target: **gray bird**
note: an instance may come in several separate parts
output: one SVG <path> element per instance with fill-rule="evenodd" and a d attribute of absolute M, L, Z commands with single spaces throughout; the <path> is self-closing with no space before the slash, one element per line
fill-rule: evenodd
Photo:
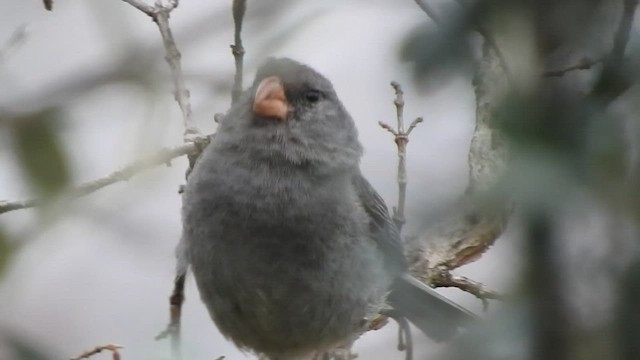
<path fill-rule="evenodd" d="M 400 238 L 384 202 L 360 172 L 359 163 L 362 152 L 354 122 L 338 98 L 330 81 L 306 65 L 284 58 L 270 60 L 260 68 L 252 87 L 245 92 L 221 120 L 215 137 L 197 162 L 187 182 L 183 200 L 183 237 L 178 249 L 179 267 L 190 265 L 203 302 L 220 331 L 241 349 L 263 354 L 273 359 L 297 359 L 347 343 L 383 311 L 391 307 L 393 313 L 406 317 L 434 340 L 444 340 L 454 335 L 459 327 L 474 318 L 472 314 L 449 301 L 407 274 Z"/>

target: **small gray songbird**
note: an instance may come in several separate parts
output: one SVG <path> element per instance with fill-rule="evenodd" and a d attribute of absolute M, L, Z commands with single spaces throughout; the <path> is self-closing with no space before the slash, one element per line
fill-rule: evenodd
<path fill-rule="evenodd" d="M 454 335 L 460 326 L 473 319 L 474 315 L 444 298 L 406 273 L 406 266 L 399 235 L 389 216 L 385 203 L 359 171 L 359 162 L 362 152 L 354 122 L 338 98 L 330 81 L 306 65 L 285 58 L 270 60 L 260 68 L 253 84 L 231 108 L 220 122 L 216 136 L 197 162 L 187 182 L 183 200 L 183 238 L 178 248 L 179 268 L 191 267 L 202 299 L 219 330 L 239 347 L 279 360 L 299 359 L 349 342 L 385 309 L 407 318 L 431 338 L 442 341 Z"/>

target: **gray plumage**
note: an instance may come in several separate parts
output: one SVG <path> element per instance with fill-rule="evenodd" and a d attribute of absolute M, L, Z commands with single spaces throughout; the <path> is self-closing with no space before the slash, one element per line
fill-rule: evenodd
<path fill-rule="evenodd" d="M 220 123 L 216 136 L 198 161 L 187 183 L 183 201 L 183 238 L 178 250 L 183 260 L 191 266 L 202 299 L 219 329 L 240 348 L 265 354 L 273 359 L 293 359 L 346 342 L 383 309 L 389 289 L 395 289 L 390 297 L 408 308 L 406 312 L 399 306 L 397 314 L 418 317 L 417 325 L 433 338 L 442 339 L 452 335 L 457 326 L 472 317 L 469 313 L 408 279 L 400 238 L 391 221 L 385 203 L 360 173 L 359 162 L 362 152 L 354 123 L 336 95 L 330 82 L 311 68 L 289 59 L 273 59 L 261 68 L 252 87 L 245 92 Z M 281 81 L 289 108 L 286 121 L 259 117 L 252 109 L 256 90 L 263 79 L 275 76 Z"/>

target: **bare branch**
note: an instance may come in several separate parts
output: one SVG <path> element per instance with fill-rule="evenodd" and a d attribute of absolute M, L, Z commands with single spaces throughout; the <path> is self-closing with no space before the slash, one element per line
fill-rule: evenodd
<path fill-rule="evenodd" d="M 546 71 L 542 73 L 542 77 L 561 77 L 570 72 L 578 70 L 588 70 L 599 63 L 603 62 L 603 59 L 596 59 L 596 60 L 585 58 L 578 63 L 563 69 Z"/>
<path fill-rule="evenodd" d="M 406 195 L 407 180 L 406 161 L 406 149 L 409 139 L 409 135 L 416 126 L 423 121 L 422 118 L 418 118 L 411 123 L 407 131 L 405 131 L 404 116 L 404 102 L 403 91 L 399 83 L 392 81 L 391 84 L 395 92 L 394 104 L 396 108 L 396 115 L 397 127 L 395 130 L 389 125 L 379 121 L 379 125 L 384 129 L 388 131 L 394 136 L 394 140 L 397 146 L 398 156 L 398 161 L 397 180 L 399 189 L 398 202 L 397 206 L 393 207 L 393 219 L 398 231 L 401 231 L 403 226 L 406 221 L 404 214 Z"/>
<path fill-rule="evenodd" d="M 245 52 L 242 42 L 241 34 L 242 30 L 244 16 L 246 11 L 246 0 L 234 0 L 232 9 L 235 28 L 234 35 L 234 43 L 231 47 L 235 62 L 235 70 L 234 83 L 232 93 L 232 104 L 235 103 L 242 93 L 243 79 L 243 60 Z"/>
<path fill-rule="evenodd" d="M 174 288 L 171 296 L 170 297 L 170 321 L 166 329 L 154 338 L 158 340 L 166 338 L 167 336 L 171 336 L 172 346 L 172 359 L 181 359 L 180 349 L 181 333 L 180 329 L 181 325 L 181 311 L 184 300 L 184 291 L 186 275 L 186 268 L 185 271 L 178 274 L 174 282 Z"/>
<path fill-rule="evenodd" d="M 471 294 L 475 296 L 482 301 L 484 310 L 487 311 L 489 303 L 488 300 L 502 300 L 504 297 L 496 291 L 488 289 L 486 286 L 481 283 L 475 281 L 463 276 L 457 276 L 453 275 L 448 271 L 441 271 L 436 273 L 431 279 L 431 285 L 434 287 L 454 287 Z"/>
<path fill-rule="evenodd" d="M 482 60 L 478 64 L 475 84 L 476 102 L 476 126 L 471 142 L 469 153 L 469 183 L 456 213 L 432 226 L 407 244 L 407 257 L 412 274 L 426 283 L 437 284 L 439 279 L 456 279 L 446 272 L 479 259 L 504 231 L 510 212 L 510 205 L 508 199 L 500 199 L 497 207 L 490 209 L 479 208 L 475 199 L 493 188 L 504 171 L 507 155 L 506 145 L 491 119 L 506 93 L 508 85 L 500 60 L 490 44 L 485 41 Z M 473 287 L 463 287 L 466 291 L 472 290 L 478 293 Z"/>
<path fill-rule="evenodd" d="M 120 360 L 120 355 L 118 350 L 123 348 L 123 346 L 114 344 L 108 344 L 106 345 L 98 346 L 91 350 L 87 351 L 76 357 L 69 359 L 72 360 L 76 360 L 87 359 L 94 355 L 101 353 L 103 351 L 110 351 L 112 354 L 112 360 Z"/>
<path fill-rule="evenodd" d="M 88 195 L 109 185 L 119 182 L 126 181 L 143 170 L 167 163 L 176 158 L 186 155 L 191 155 L 199 153 L 204 146 L 209 142 L 208 138 L 198 138 L 191 142 L 173 148 L 163 149 L 156 153 L 135 161 L 112 173 L 101 178 L 82 184 L 77 187 L 70 190 L 65 194 L 60 196 L 64 199 L 74 199 Z M 0 214 L 15 210 L 30 208 L 40 205 L 46 200 L 43 199 L 28 199 L 16 201 L 0 201 Z"/>

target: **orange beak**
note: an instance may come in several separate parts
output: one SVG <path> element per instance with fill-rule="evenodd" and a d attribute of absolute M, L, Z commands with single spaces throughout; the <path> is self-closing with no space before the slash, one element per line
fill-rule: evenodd
<path fill-rule="evenodd" d="M 260 117 L 277 119 L 283 121 L 287 120 L 288 108 L 288 104 L 281 80 L 275 76 L 270 76 L 261 81 L 256 91 L 253 106 L 253 110 L 256 115 Z"/>

